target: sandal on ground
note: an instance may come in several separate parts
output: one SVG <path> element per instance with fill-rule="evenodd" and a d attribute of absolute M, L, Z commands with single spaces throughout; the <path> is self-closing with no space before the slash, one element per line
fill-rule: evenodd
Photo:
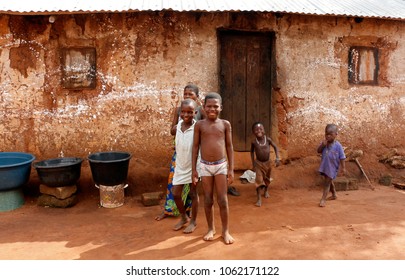
<path fill-rule="evenodd" d="M 228 189 L 228 194 L 235 196 L 240 196 L 240 194 L 236 189 L 235 187 L 231 186 L 229 186 Z"/>

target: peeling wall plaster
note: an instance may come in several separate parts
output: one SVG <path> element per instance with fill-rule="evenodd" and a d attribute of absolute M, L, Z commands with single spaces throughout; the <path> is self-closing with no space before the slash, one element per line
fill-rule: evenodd
<path fill-rule="evenodd" d="M 405 80 L 404 75 L 405 35 L 397 30 L 404 30 L 405 23 L 398 21 L 388 21 L 382 26 L 379 20 L 367 19 L 356 25 L 350 19 L 342 18 L 287 15 L 277 19 L 271 14 L 241 14 L 237 17 L 216 13 L 169 13 L 141 13 L 74 15 L 58 15 L 52 25 L 45 16 L 29 17 L 0 15 L 0 21 L 5 24 L 0 30 L 0 116 L 2 120 L 0 150 L 30 151 L 40 159 L 61 156 L 85 156 L 92 152 L 107 150 L 126 150 L 153 166 L 167 166 L 172 152 L 172 137 L 168 134 L 172 112 L 181 99 L 183 87 L 190 81 L 199 85 L 202 93 L 218 90 L 218 48 L 216 34 L 218 28 L 276 32 L 277 94 L 275 95 L 272 134 L 286 155 L 293 157 L 311 155 L 322 137 L 325 125 L 332 121 L 341 127 L 340 139 L 348 146 L 359 147 L 371 151 L 377 151 L 384 147 L 404 145 Z M 344 72 L 347 67 L 346 49 L 353 43 L 379 44 L 385 48 L 384 58 L 388 69 L 382 69 L 386 81 L 383 86 L 349 86 Z M 61 74 L 59 49 L 67 47 L 95 47 L 97 54 L 97 83 L 95 89 L 65 90 L 60 84 Z"/>

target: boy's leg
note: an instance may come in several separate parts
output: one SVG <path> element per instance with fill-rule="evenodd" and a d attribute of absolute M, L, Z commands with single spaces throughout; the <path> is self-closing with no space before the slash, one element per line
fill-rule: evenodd
<path fill-rule="evenodd" d="M 255 204 L 255 206 L 261 207 L 260 206 L 262 205 L 261 198 L 261 190 L 263 185 L 259 186 L 256 186 L 256 190 L 257 200 Z"/>
<path fill-rule="evenodd" d="M 267 184 L 264 188 L 264 196 L 265 198 L 269 198 L 270 196 L 268 191 L 268 187 Z"/>
<path fill-rule="evenodd" d="M 174 226 L 173 230 L 179 230 L 184 227 L 184 226 L 189 220 L 188 216 L 187 216 L 186 212 L 182 198 L 183 185 L 175 185 L 174 187 L 173 185 L 172 191 L 175 203 L 180 213 L 180 221 Z"/>
<path fill-rule="evenodd" d="M 220 210 L 220 214 L 222 226 L 222 236 L 224 240 L 225 244 L 230 244 L 234 243 L 234 238 L 230 235 L 229 230 L 229 223 L 228 225 L 229 217 L 229 212 L 227 192 L 227 176 L 223 174 L 218 174 L 220 175 L 215 175 L 215 183 L 217 194 L 217 200 Z"/>
<path fill-rule="evenodd" d="M 323 193 L 319 206 L 321 207 L 325 207 L 326 201 L 327 196 L 330 190 L 330 186 L 332 181 L 332 179 L 326 176 L 324 176 L 324 186 Z"/>
<path fill-rule="evenodd" d="M 265 192 L 264 194 L 266 198 L 266 192 L 268 194 L 267 190 L 265 188 L 267 184 L 266 183 L 266 173 L 264 173 L 264 170 L 261 162 L 256 161 L 255 171 L 256 175 L 255 181 L 257 200 L 255 206 L 261 207 L 260 206 L 262 205 L 261 196 L 261 190 L 263 189 L 266 191 Z"/>
<path fill-rule="evenodd" d="M 337 199 L 337 195 L 335 186 L 333 181 L 332 180 L 330 185 L 331 187 L 330 189 L 332 193 L 332 196 L 329 197 L 328 200 L 333 200 Z"/>
<path fill-rule="evenodd" d="M 270 162 L 268 168 L 268 169 L 266 173 L 266 175 L 264 179 L 265 186 L 264 187 L 264 196 L 265 198 L 269 198 L 270 196 L 268 191 L 271 180 L 271 167 Z"/>
<path fill-rule="evenodd" d="M 197 225 L 196 221 L 198 212 L 199 202 L 199 198 L 197 186 L 200 184 L 198 182 L 197 185 L 190 184 L 190 190 L 189 194 L 192 199 L 192 206 L 191 219 L 189 225 L 185 228 L 183 232 L 186 233 L 192 233 L 195 229 Z"/>
<path fill-rule="evenodd" d="M 208 231 L 207 234 L 202 238 L 207 241 L 212 240 L 213 240 L 215 233 L 213 210 L 213 197 L 214 181 L 214 177 L 212 176 L 203 176 L 201 177 L 202 181 L 202 185 L 204 194 L 204 207 L 206 219 L 208 227 Z"/>

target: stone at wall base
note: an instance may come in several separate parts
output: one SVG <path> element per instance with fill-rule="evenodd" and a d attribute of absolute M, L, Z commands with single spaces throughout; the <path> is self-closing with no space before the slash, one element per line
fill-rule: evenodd
<path fill-rule="evenodd" d="M 74 194 L 75 194 L 77 190 L 77 185 L 58 187 L 50 187 L 46 185 L 42 184 L 39 187 L 41 195 L 42 194 L 50 195 L 62 200 L 70 197 Z"/>
<path fill-rule="evenodd" d="M 161 198 L 162 200 L 163 194 L 162 192 L 151 192 L 149 193 L 143 193 L 141 197 L 143 205 L 146 206 L 150 206 L 159 205 Z"/>
<path fill-rule="evenodd" d="M 39 206 L 47 207 L 60 208 L 67 208 L 72 206 L 76 204 L 77 202 L 77 196 L 73 195 L 65 199 L 59 199 L 51 195 L 43 194 L 38 197 L 37 204 Z"/>
<path fill-rule="evenodd" d="M 386 186 L 390 186 L 392 182 L 392 175 L 388 174 L 385 174 L 381 176 L 379 180 L 379 184 Z"/>
<path fill-rule="evenodd" d="M 336 191 L 345 191 L 354 190 L 358 190 L 357 179 L 354 178 L 338 177 L 333 181 L 335 186 Z"/>

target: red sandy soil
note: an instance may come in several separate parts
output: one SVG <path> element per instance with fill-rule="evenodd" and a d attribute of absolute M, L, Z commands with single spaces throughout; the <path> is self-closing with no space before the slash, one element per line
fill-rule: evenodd
<path fill-rule="evenodd" d="M 171 229 L 179 219 L 171 217 L 158 222 L 154 219 L 162 210 L 162 205 L 145 207 L 140 200 L 140 196 L 126 196 L 124 206 L 110 209 L 99 207 L 99 193 L 79 193 L 79 202 L 69 209 L 37 207 L 36 196 L 27 196 L 25 205 L 17 209 L 0 213 L 0 260 L 50 260 L 54 259 L 137 260 L 185 259 L 190 260 L 233 260 L 254 259 L 299 260 L 305 259 L 314 260 L 405 259 L 405 191 L 391 186 L 382 186 L 375 182 L 373 191 L 364 179 L 359 180 L 359 190 L 345 191 L 338 192 L 338 200 L 328 201 L 325 209 L 318 206 L 322 191 L 316 174 L 316 160 L 309 160 L 302 163 L 291 163 L 274 169 L 270 198 L 264 199 L 262 207 L 255 207 L 255 192 L 253 184 L 242 184 L 238 178 L 241 173 L 236 173 L 234 186 L 240 192 L 241 196 L 229 196 L 230 220 L 230 232 L 236 240 L 233 245 L 225 245 L 220 235 L 221 227 L 218 209 L 215 205 L 215 220 L 217 234 L 213 242 L 202 241 L 207 228 L 202 204 L 203 198 L 201 194 L 197 229 L 192 234 L 184 234 L 180 231 L 176 232 Z"/>

